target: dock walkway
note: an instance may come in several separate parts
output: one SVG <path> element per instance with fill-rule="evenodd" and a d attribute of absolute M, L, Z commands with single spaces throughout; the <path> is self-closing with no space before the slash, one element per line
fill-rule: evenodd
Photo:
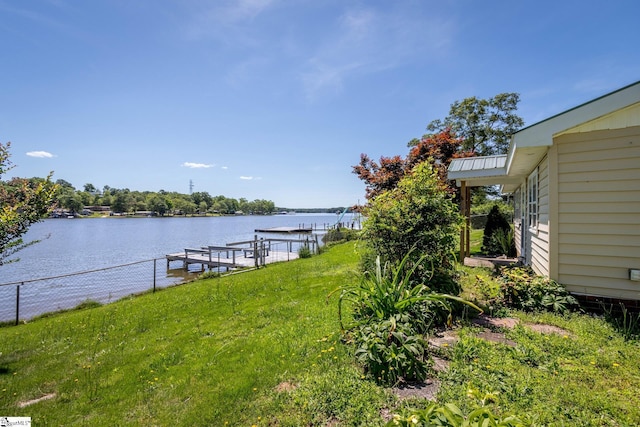
<path fill-rule="evenodd" d="M 171 269 L 171 262 L 179 261 L 183 269 L 188 269 L 191 264 L 200 265 L 203 272 L 205 268 L 219 270 L 223 268 L 227 271 L 240 268 L 257 267 L 277 262 L 289 261 L 299 258 L 298 253 L 293 251 L 293 244 L 307 245 L 317 249 L 318 244 L 317 239 L 257 239 L 232 243 L 223 246 L 211 245 L 195 248 L 186 248 L 181 252 L 166 255 L 167 269 Z M 271 243 L 284 243 L 284 250 L 277 250 L 279 245 Z"/>

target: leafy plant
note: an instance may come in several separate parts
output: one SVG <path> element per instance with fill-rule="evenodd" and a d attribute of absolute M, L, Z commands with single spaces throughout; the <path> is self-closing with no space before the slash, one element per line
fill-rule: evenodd
<path fill-rule="evenodd" d="M 563 313 L 578 307 L 578 302 L 564 287 L 552 279 L 538 275 L 529 267 L 505 267 L 500 270 L 498 279 L 501 285 L 501 296 L 498 303 L 501 305 L 526 311 L 534 311 L 539 310 Z"/>
<path fill-rule="evenodd" d="M 515 238 L 513 228 L 509 227 L 508 229 L 499 229 L 495 231 L 491 237 L 490 242 L 490 246 L 495 253 L 505 255 L 508 257 L 516 257 Z"/>
<path fill-rule="evenodd" d="M 502 417 L 495 415 L 488 407 L 482 407 L 474 410 L 465 416 L 463 412 L 455 405 L 451 404 L 440 405 L 434 402 L 430 402 L 425 409 L 406 410 L 402 413 L 394 415 L 393 419 L 386 424 L 390 427 L 395 426 L 423 426 L 462 427 L 532 427 L 536 424 L 514 415 L 509 415 Z"/>
<path fill-rule="evenodd" d="M 351 303 L 355 325 L 351 327 L 351 338 L 356 347 L 356 358 L 376 381 L 386 384 L 393 384 L 403 381 L 424 379 L 428 370 L 428 361 L 425 355 L 426 346 L 422 335 L 428 332 L 434 321 L 439 318 L 451 318 L 451 302 L 455 301 L 469 305 L 481 312 L 476 306 L 458 297 L 432 292 L 426 284 L 412 284 L 411 278 L 416 268 L 424 262 L 427 256 L 423 256 L 410 268 L 406 268 L 411 257 L 410 253 L 405 256 L 397 267 L 390 269 L 388 262 L 383 268 L 379 255 L 376 259 L 375 273 L 366 272 L 357 284 L 341 287 L 339 301 L 339 316 L 341 325 L 344 331 L 343 312 L 343 304 L 347 301 Z"/>
<path fill-rule="evenodd" d="M 422 335 L 417 333 L 409 315 L 405 314 L 396 314 L 386 319 L 363 324 L 356 328 L 353 334 L 353 339 L 357 346 L 355 353 L 356 359 L 378 383 L 392 385 L 401 382 L 416 380 L 422 380 L 426 377 L 429 367 L 429 360 L 425 353 L 426 343 Z"/>
<path fill-rule="evenodd" d="M 423 256 L 410 268 L 406 268 L 411 256 L 410 252 L 405 256 L 397 267 L 391 269 L 388 262 L 383 267 L 380 257 L 376 257 L 375 272 L 365 272 L 358 283 L 340 288 L 339 307 L 339 315 L 342 328 L 345 329 L 342 314 L 344 301 L 350 301 L 353 305 L 353 316 L 356 321 L 366 323 L 369 319 L 386 320 L 397 314 L 402 314 L 412 311 L 418 304 L 429 303 L 433 316 L 451 312 L 451 300 L 470 305 L 480 311 L 477 307 L 461 298 L 452 295 L 433 292 L 424 282 L 414 285 L 411 279 L 415 270 L 421 266 L 428 256 Z M 432 319 L 424 318 L 415 320 L 418 331 L 424 333 L 430 328 Z"/>
<path fill-rule="evenodd" d="M 209 279 L 213 278 L 217 278 L 221 276 L 221 273 L 217 271 L 210 270 L 202 273 L 198 275 L 198 279 L 201 280 Z"/>

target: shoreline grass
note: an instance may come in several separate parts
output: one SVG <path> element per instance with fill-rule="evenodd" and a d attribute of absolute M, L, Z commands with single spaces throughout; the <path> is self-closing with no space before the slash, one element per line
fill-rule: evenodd
<path fill-rule="evenodd" d="M 184 425 L 251 425 L 268 418 L 270 408 L 278 403 L 276 388 L 280 383 L 298 384 L 306 374 L 328 372 L 326 364 L 350 365 L 351 358 L 339 343 L 337 306 L 326 302 L 327 293 L 351 279 L 358 258 L 352 243 L 334 248 L 321 256 L 274 265 L 248 274 L 205 280 L 87 310 L 64 313 L 0 331 L 0 413 L 15 416 L 31 416 L 35 425 L 169 425 L 177 421 Z M 22 408 L 17 405 L 53 393 L 57 397 Z"/>

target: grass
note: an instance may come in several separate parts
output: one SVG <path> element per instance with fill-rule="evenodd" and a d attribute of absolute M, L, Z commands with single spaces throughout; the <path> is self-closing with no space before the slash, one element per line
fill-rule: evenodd
<path fill-rule="evenodd" d="M 470 251 L 471 255 L 477 255 L 481 253 L 482 241 L 484 233 L 483 229 L 470 229 L 470 240 L 469 238 L 470 245 Z"/>
<path fill-rule="evenodd" d="M 0 328 L 0 414 L 32 417 L 34 425 L 230 425 L 296 425 L 348 418 L 357 402 L 370 413 L 378 415 L 377 408 L 384 400 L 380 390 L 362 381 L 349 353 L 340 341 L 336 301 L 327 305 L 326 297 L 329 292 L 352 278 L 358 259 L 353 243 L 334 247 L 321 256 L 269 266 L 259 271 L 197 282 L 91 309 L 65 313 L 14 327 Z M 55 398 L 20 408 L 19 404 L 53 393 Z M 328 385 L 346 387 L 331 393 L 320 392 Z"/>
<path fill-rule="evenodd" d="M 477 328 L 465 327 L 460 330 L 461 341 L 451 350 L 452 362 L 447 372 L 442 375 L 442 391 L 438 398 L 468 410 L 478 406 L 478 401 L 468 395 L 494 396 L 491 406 L 499 413 L 513 413 L 527 416 L 541 425 L 600 426 L 626 426 L 637 425 L 640 415 L 638 392 L 640 388 L 640 369 L 637 362 L 640 352 L 638 343 L 625 341 L 610 325 L 598 318 L 581 314 L 566 316 L 550 315 L 527 315 L 516 313 L 522 323 L 542 323 L 559 327 L 568 332 L 541 334 L 520 325 L 507 333 L 507 338 L 516 343 L 514 347 L 489 342 L 479 338 Z"/>
<path fill-rule="evenodd" d="M 204 280 L 102 306 L 42 318 L 16 327 L 0 327 L 0 416 L 31 416 L 34 425 L 148 426 L 181 425 L 295 426 L 318 425 L 343 426 L 384 426 L 383 416 L 406 406 L 421 408 L 427 404 L 421 400 L 397 401 L 390 392 L 364 379 L 360 368 L 355 366 L 352 348 L 341 341 L 336 298 L 327 301 L 327 295 L 338 286 L 354 281 L 359 259 L 354 242 L 333 246 L 321 255 L 275 265 L 249 273 Z M 487 342 L 478 337 L 479 329 L 466 324 L 459 327 L 460 342 L 442 351 L 450 361 L 449 370 L 438 375 L 442 386 L 438 398 L 441 403 L 454 403 L 466 412 L 484 403 L 498 414 L 510 412 L 538 420 L 540 425 L 611 426 L 635 426 L 640 418 L 638 395 L 640 388 L 640 343 L 627 339 L 603 318 L 585 314 L 559 315 L 512 313 L 524 323 L 544 323 L 564 328 L 567 334 L 541 334 L 520 326 L 506 334 L 516 347 Z M 460 270 L 466 294 L 478 297 L 492 292 L 491 276 L 483 270 L 465 268 Z M 50 399 L 20 407 L 23 403 L 49 395 Z"/>

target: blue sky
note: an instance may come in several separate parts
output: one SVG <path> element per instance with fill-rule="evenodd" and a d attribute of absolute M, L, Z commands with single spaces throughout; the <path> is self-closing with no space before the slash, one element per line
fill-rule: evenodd
<path fill-rule="evenodd" d="M 503 92 L 519 92 L 521 99 L 518 112 L 528 125 L 619 88 L 640 80 L 640 1 L 536 1 L 412 0 L 366 1 L 334 0 L 0 0 L 0 141 L 11 141 L 12 162 L 17 166 L 5 176 L 46 176 L 49 171 L 80 189 L 86 184 L 136 190 L 189 192 L 190 179 L 194 190 L 237 198 L 273 200 L 277 206 L 297 208 L 345 206 L 364 201 L 364 186 L 351 171 L 363 152 L 376 159 L 383 155 L 407 155 L 407 141 L 424 134 L 429 121 L 447 116 L 451 102 L 472 96 L 487 98 Z"/>

